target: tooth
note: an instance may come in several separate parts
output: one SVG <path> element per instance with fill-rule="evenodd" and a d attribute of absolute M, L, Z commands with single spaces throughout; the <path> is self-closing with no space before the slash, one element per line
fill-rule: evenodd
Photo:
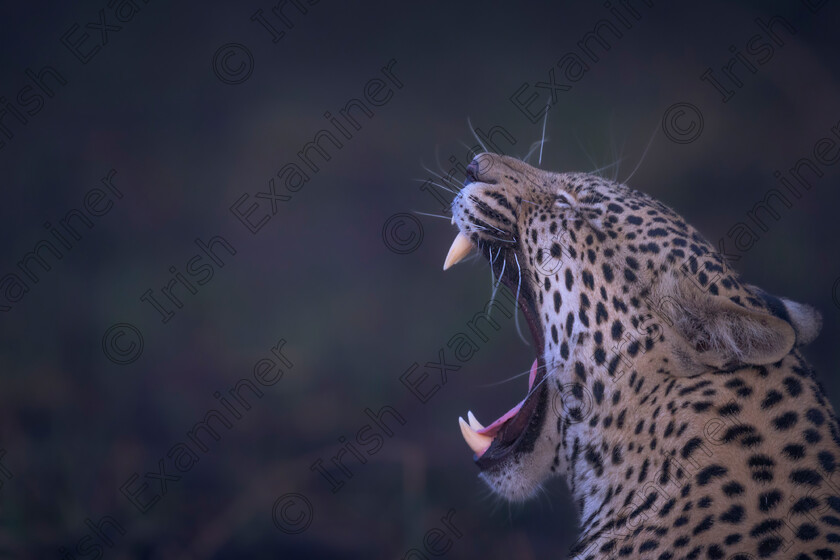
<path fill-rule="evenodd" d="M 446 270 L 459 262 L 472 250 L 473 245 L 469 238 L 462 233 L 458 233 L 447 255 L 443 268 L 443 270 Z"/>
<path fill-rule="evenodd" d="M 483 455 L 489 447 L 492 442 L 492 438 L 478 433 L 461 417 L 459 417 L 459 423 L 462 434 L 466 442 L 473 452 L 479 457 Z"/>
<path fill-rule="evenodd" d="M 468 420 L 470 427 L 477 431 L 485 428 L 477 419 L 471 411 L 468 411 Z"/>

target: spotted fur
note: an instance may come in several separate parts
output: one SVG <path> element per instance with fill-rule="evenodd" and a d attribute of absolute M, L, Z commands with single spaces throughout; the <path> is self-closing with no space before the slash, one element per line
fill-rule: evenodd
<path fill-rule="evenodd" d="M 504 267 L 505 284 L 521 291 L 522 310 L 531 315 L 547 376 L 530 394 L 534 400 L 523 436 L 492 461 L 478 459 L 482 478 L 499 494 L 511 500 L 527 500 L 550 475 L 565 477 L 579 510 L 581 535 L 570 555 L 576 560 L 610 558 L 659 559 L 840 559 L 840 431 L 835 413 L 811 367 L 804 360 L 798 348 L 817 337 L 821 317 L 810 307 L 774 296 L 743 282 L 714 247 L 672 210 L 646 194 L 591 174 L 546 172 L 509 157 L 482 153 L 469 165 L 469 179 L 452 204 L 455 223 L 489 259 L 496 277 Z"/>

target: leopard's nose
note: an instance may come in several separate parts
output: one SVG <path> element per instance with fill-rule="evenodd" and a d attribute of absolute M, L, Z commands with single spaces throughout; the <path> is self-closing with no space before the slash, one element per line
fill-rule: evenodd
<path fill-rule="evenodd" d="M 475 182 L 479 182 L 493 184 L 497 182 L 496 172 L 491 172 L 494 166 L 496 155 L 488 153 L 482 153 L 475 156 L 466 169 L 466 175 L 465 186 L 470 183 Z"/>
<path fill-rule="evenodd" d="M 474 159 L 466 168 L 466 178 L 464 184 L 464 186 L 468 185 L 469 183 L 476 182 L 479 170 L 478 162 Z"/>

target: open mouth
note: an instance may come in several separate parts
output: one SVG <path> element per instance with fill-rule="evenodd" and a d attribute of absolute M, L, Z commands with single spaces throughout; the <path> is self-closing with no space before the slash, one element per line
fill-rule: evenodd
<path fill-rule="evenodd" d="M 487 258 L 495 277 L 517 296 L 518 306 L 523 312 L 533 339 L 537 354 L 530 370 L 527 394 L 519 403 L 487 426 L 482 425 L 470 411 L 466 420 L 459 418 L 462 435 L 475 455 L 475 462 L 482 471 L 501 462 L 513 453 L 531 451 L 542 428 L 548 396 L 546 387 L 542 382 L 546 374 L 546 367 L 544 359 L 544 336 L 540 324 L 534 294 L 519 267 L 513 248 L 479 238 L 474 232 L 471 238 L 460 232 L 449 251 L 444 266 L 444 271 L 460 261 L 477 246 Z"/>

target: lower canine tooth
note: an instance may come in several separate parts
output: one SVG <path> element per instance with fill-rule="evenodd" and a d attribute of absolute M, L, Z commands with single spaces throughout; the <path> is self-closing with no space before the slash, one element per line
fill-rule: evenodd
<path fill-rule="evenodd" d="M 473 245 L 469 237 L 459 232 L 450 248 L 444 263 L 443 270 L 446 270 L 459 262 L 473 249 Z"/>
<path fill-rule="evenodd" d="M 478 433 L 461 417 L 459 417 L 459 423 L 462 434 L 466 442 L 473 452 L 479 457 L 483 455 L 489 447 L 493 438 Z"/>
<path fill-rule="evenodd" d="M 470 427 L 477 431 L 485 428 L 477 419 L 471 411 L 468 411 L 468 420 Z"/>

